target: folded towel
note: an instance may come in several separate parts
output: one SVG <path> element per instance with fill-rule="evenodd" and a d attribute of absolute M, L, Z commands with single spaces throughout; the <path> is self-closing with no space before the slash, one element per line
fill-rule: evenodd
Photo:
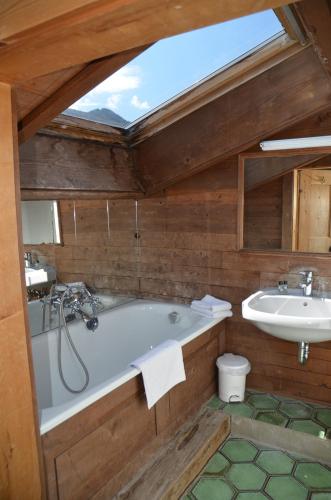
<path fill-rule="evenodd" d="M 232 317 L 233 315 L 232 311 L 228 309 L 229 310 L 218 311 L 214 312 L 212 311 L 199 308 L 193 305 L 191 305 L 191 309 L 201 315 L 205 317 L 212 318 L 220 318 L 224 319 L 227 317 Z"/>
<path fill-rule="evenodd" d="M 191 305 L 196 306 L 202 309 L 212 311 L 212 312 L 230 310 L 232 307 L 231 303 L 227 301 L 219 299 L 207 294 L 200 300 L 193 300 Z"/>
<path fill-rule="evenodd" d="M 144 384 L 148 407 L 149 409 L 165 394 L 173 387 L 179 383 L 186 380 L 182 350 L 180 343 L 174 340 L 167 340 L 155 348 L 152 349 L 131 363 L 131 365 L 141 370 Z"/>

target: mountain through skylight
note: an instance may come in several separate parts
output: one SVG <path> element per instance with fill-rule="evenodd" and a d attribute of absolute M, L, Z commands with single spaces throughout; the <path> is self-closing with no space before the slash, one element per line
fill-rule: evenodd
<path fill-rule="evenodd" d="M 159 41 L 118 71 L 105 80 L 72 105 L 65 113 L 96 121 L 125 127 L 128 123 L 136 120 L 160 105 L 252 49 L 282 31 L 283 28 L 273 10 L 269 10 L 255 14 L 175 36 Z"/>

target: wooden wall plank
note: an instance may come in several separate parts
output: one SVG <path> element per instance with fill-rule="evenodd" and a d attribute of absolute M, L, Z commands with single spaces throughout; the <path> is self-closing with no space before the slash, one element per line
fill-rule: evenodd
<path fill-rule="evenodd" d="M 38 134 L 33 138 L 20 146 L 21 190 L 56 190 L 69 191 L 80 190 L 84 191 L 135 192 L 142 191 L 133 167 L 132 155 L 127 147 L 121 146 L 110 146 L 106 144 L 82 141 L 66 138 Z"/>
<path fill-rule="evenodd" d="M 23 257 L 21 237 L 18 155 L 18 149 L 16 129 L 16 118 L 11 87 L 0 82 L 0 183 L 2 187 L 0 202 L 0 277 L 3 291 L 0 306 L 0 395 L 1 399 L 0 414 L 1 427 L 0 432 L 0 497 L 4 499 L 14 498 L 39 499 L 43 493 L 43 484 L 39 451 L 39 434 L 32 368 L 29 333 L 26 308 L 25 289 L 23 274 Z"/>

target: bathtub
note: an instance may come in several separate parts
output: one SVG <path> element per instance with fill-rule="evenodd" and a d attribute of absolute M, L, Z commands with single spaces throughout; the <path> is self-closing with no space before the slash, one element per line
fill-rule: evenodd
<path fill-rule="evenodd" d="M 222 319 L 211 319 L 200 316 L 185 305 L 136 299 L 100 313 L 99 318 L 99 326 L 95 332 L 88 331 L 82 321 L 76 321 L 69 324 L 69 330 L 77 348 L 89 371 L 90 381 L 86 390 L 80 394 L 72 394 L 65 389 L 59 377 L 57 357 L 57 328 L 32 337 L 32 347 L 40 422 L 40 432 L 44 434 L 139 374 L 138 370 L 130 366 L 130 362 L 167 339 L 177 339 L 183 346 L 214 326 Z M 63 369 L 66 380 L 74 388 L 80 388 L 85 380 L 80 366 L 69 348 L 65 335 L 63 335 L 62 351 Z M 178 322 L 171 322 L 169 315 L 172 311 L 178 313 Z"/>

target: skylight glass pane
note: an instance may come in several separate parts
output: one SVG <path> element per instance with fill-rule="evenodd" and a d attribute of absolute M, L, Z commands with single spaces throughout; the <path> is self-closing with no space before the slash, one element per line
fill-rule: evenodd
<path fill-rule="evenodd" d="M 284 30 L 273 10 L 266 11 L 165 39 L 155 44 L 96 87 L 69 108 L 65 113 L 72 115 L 77 115 L 90 120 L 121 126 L 125 126 L 134 121 L 201 80 L 210 74 L 228 64 L 260 44 Z M 109 110 L 117 115 L 111 114 Z"/>

